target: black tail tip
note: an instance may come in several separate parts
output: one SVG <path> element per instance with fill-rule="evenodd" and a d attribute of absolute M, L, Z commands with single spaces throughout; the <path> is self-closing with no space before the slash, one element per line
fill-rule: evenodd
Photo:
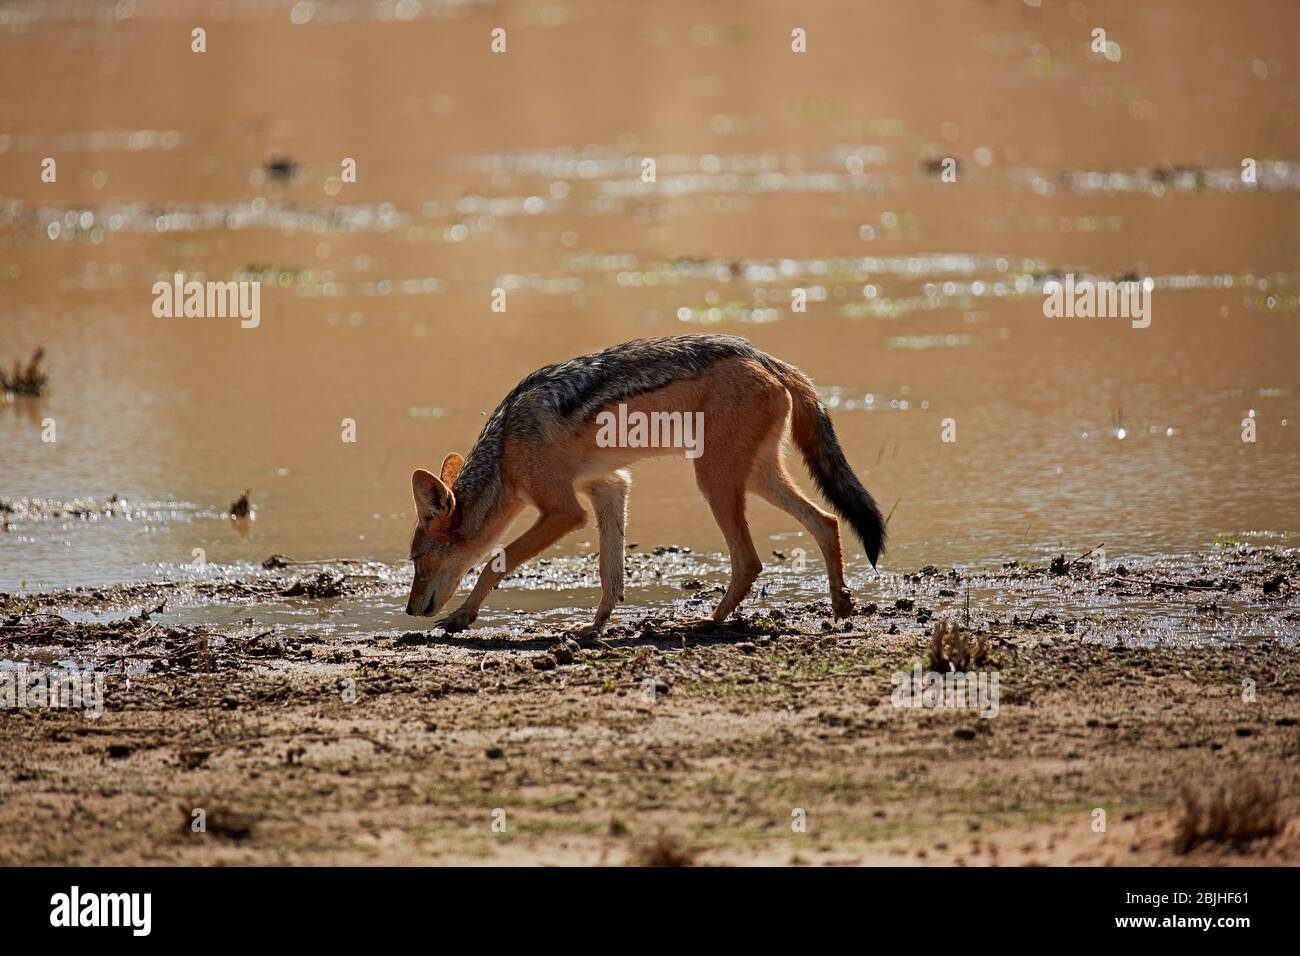
<path fill-rule="evenodd" d="M 872 501 L 873 519 L 865 530 L 868 531 L 862 537 L 865 552 L 872 565 L 873 569 L 877 568 L 879 559 L 886 549 L 887 539 L 887 526 L 886 521 Z"/>

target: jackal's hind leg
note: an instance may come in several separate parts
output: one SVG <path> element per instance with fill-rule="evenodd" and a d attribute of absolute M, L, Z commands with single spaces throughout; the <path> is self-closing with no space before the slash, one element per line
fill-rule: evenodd
<path fill-rule="evenodd" d="M 748 594 L 762 567 L 759 557 L 748 528 L 745 515 L 745 490 L 743 484 L 725 474 L 725 469 L 710 469 L 697 463 L 697 481 L 725 538 L 729 550 L 731 565 L 731 579 L 728 589 L 712 616 L 714 622 L 720 624 L 732 613 Z"/>
<path fill-rule="evenodd" d="M 714 397 L 705 409 L 707 442 L 705 452 L 695 459 L 696 480 L 728 545 L 732 573 L 728 588 L 713 615 L 714 622 L 721 624 L 748 595 L 762 567 L 746 521 L 746 493 L 748 476 L 774 435 L 778 436 L 790 409 L 790 396 L 784 387 L 760 368 L 749 369 L 750 379 Z M 737 411 L 736 388 L 744 397 L 744 415 Z"/>
<path fill-rule="evenodd" d="M 817 543 L 825 561 L 831 602 L 835 617 L 844 618 L 852 614 L 854 609 L 850 591 L 845 584 L 842 551 L 837 519 L 819 508 L 804 496 L 791 480 L 781 460 L 778 446 L 770 457 L 760 458 L 749 478 L 749 489 L 801 523 Z"/>

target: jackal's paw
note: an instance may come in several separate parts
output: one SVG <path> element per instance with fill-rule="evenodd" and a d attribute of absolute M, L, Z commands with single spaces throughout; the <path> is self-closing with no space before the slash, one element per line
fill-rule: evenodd
<path fill-rule="evenodd" d="M 572 628 L 565 632 L 566 636 L 579 641 L 590 640 L 599 636 L 604 632 L 607 623 L 603 621 L 598 621 L 593 623 Z"/>
<path fill-rule="evenodd" d="M 581 642 L 582 646 L 594 646 L 594 642 L 603 634 L 610 621 L 612 610 L 598 610 L 592 623 L 567 630 L 566 635 L 573 640 Z"/>
<path fill-rule="evenodd" d="M 476 612 L 470 611 L 464 608 L 460 608 L 434 625 L 441 628 L 448 634 L 456 633 L 467 629 L 476 619 Z"/>
<path fill-rule="evenodd" d="M 852 615 L 854 611 L 854 603 L 851 596 L 851 592 L 846 588 L 831 591 L 831 600 L 834 617 L 838 619 L 846 618 Z"/>

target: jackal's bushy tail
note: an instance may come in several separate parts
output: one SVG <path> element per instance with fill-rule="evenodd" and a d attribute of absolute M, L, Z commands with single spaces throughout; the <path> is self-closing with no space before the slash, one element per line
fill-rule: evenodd
<path fill-rule="evenodd" d="M 827 410 L 818 398 L 811 382 L 795 368 L 787 366 L 781 376 L 793 399 L 792 420 L 793 437 L 819 491 L 841 517 L 850 524 L 862 543 L 868 557 L 874 566 L 885 546 L 886 531 L 884 519 L 876 502 L 860 482 L 849 464 L 839 443 Z"/>

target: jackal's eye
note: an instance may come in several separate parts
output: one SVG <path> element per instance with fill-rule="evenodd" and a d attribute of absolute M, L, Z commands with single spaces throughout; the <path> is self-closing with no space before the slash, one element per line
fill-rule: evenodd
<path fill-rule="evenodd" d="M 452 532 L 445 517 L 435 516 L 424 521 L 417 530 L 417 537 L 423 539 L 426 550 L 430 550 L 440 545 L 446 545 L 452 541 Z"/>
<path fill-rule="evenodd" d="M 435 548 L 435 541 L 426 532 L 425 534 L 422 529 L 418 529 L 412 541 L 409 553 L 410 560 L 414 561 L 430 553 Z"/>

